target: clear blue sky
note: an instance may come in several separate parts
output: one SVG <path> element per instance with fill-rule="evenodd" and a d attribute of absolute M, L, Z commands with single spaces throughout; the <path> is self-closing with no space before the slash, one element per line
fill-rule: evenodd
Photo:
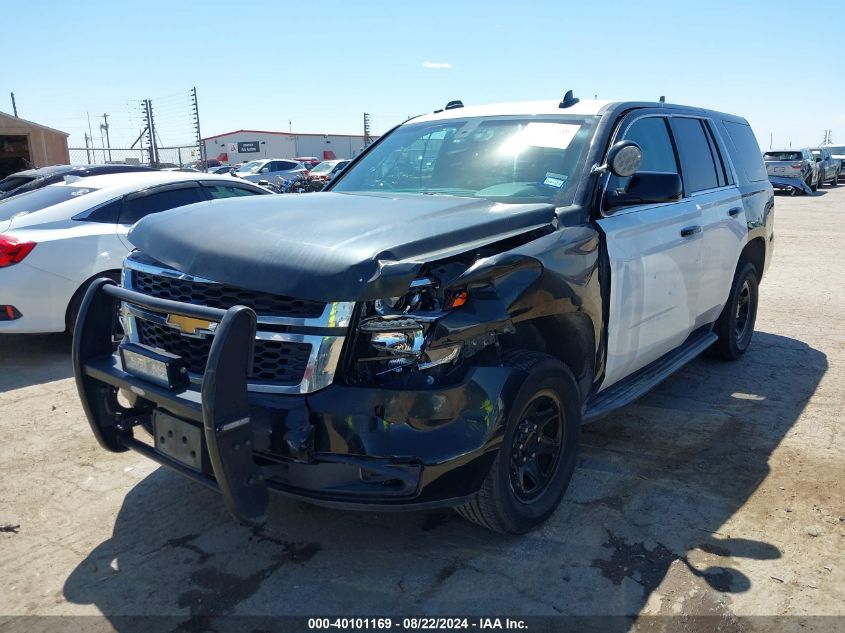
<path fill-rule="evenodd" d="M 321 2 L 128 1 L 42 2 L 3 2 L 3 70 L 0 76 L 0 110 L 11 112 L 9 92 L 15 91 L 20 116 L 70 132 L 72 146 L 82 146 L 90 112 L 92 132 L 99 145 L 99 115 L 109 113 L 112 146 L 128 146 L 141 128 L 140 99 L 152 98 L 162 143 L 173 144 L 191 140 L 187 92 L 197 86 L 203 136 L 239 129 L 288 130 L 308 132 L 361 133 L 363 112 L 371 112 L 375 132 L 382 132 L 405 117 L 438 108 L 455 97 L 469 103 L 558 98 L 570 87 L 581 97 L 654 100 L 665 93 L 668 101 L 714 108 L 747 117 L 765 149 L 772 132 L 775 145 L 819 144 L 824 129 L 832 128 L 834 142 L 845 144 L 845 1 L 828 0 L 800 3 L 793 0 L 695 1 L 468 2 L 429 0 L 422 2 Z"/>

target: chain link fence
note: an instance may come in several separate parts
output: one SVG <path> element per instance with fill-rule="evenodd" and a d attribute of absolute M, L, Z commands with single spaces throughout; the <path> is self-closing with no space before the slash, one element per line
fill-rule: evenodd
<path fill-rule="evenodd" d="M 125 164 L 151 166 L 152 162 L 149 148 L 94 148 L 77 147 L 69 148 L 70 164 Z M 200 150 L 198 145 L 187 145 L 171 147 L 157 147 L 158 161 L 156 167 L 184 167 L 191 166 L 200 160 Z"/>

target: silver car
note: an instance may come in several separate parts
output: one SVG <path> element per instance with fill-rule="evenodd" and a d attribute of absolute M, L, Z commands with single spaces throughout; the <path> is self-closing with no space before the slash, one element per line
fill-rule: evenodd
<path fill-rule="evenodd" d="M 834 159 L 839 160 L 840 164 L 839 171 L 839 179 L 845 178 L 845 146 L 841 145 L 836 146 L 832 145 L 828 145 L 824 147 L 829 150 Z"/>
<path fill-rule="evenodd" d="M 811 148 L 810 150 L 818 166 L 820 175 L 819 180 L 820 188 L 824 183 L 830 181 L 831 186 L 836 186 L 838 182 L 840 167 L 840 161 L 834 158 L 828 146 L 827 147 Z"/>
<path fill-rule="evenodd" d="M 820 172 L 812 154 L 808 148 L 801 149 L 790 149 L 770 150 L 763 153 L 763 158 L 769 176 L 797 179 L 802 180 L 812 191 L 816 191 L 821 182 L 819 177 Z"/>
<path fill-rule="evenodd" d="M 288 159 L 264 159 L 250 161 L 237 168 L 235 175 L 246 180 L 257 182 L 261 180 L 266 180 L 277 184 L 283 179 L 289 179 L 301 174 L 306 174 L 307 170 L 303 164 L 296 161 Z"/>

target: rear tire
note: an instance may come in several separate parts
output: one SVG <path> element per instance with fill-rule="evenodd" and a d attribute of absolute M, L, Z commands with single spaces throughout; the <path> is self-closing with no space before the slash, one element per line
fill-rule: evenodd
<path fill-rule="evenodd" d="M 86 281 L 76 292 L 73 296 L 68 306 L 66 313 L 66 328 L 68 333 L 72 335 L 74 330 L 79 311 L 85 294 L 92 283 L 98 278 L 108 278 L 113 280 L 119 285 L 121 282 L 121 273 L 118 271 L 106 271 Z"/>
<path fill-rule="evenodd" d="M 714 327 L 714 332 L 719 337 L 710 349 L 713 355 L 724 360 L 737 360 L 746 352 L 750 345 L 757 316 L 759 276 L 754 265 L 746 261 L 740 261 L 734 279 L 728 300 L 721 314 Z"/>
<path fill-rule="evenodd" d="M 813 183 L 812 180 L 812 173 L 808 178 L 807 185 L 813 192 L 817 191 L 818 186 L 818 182 Z"/>
<path fill-rule="evenodd" d="M 525 533 L 547 519 L 557 508 L 572 478 L 577 458 L 581 420 L 581 402 L 575 379 L 566 365 L 551 356 L 523 350 L 505 352 L 504 359 L 506 365 L 522 369 L 528 374 L 510 408 L 502 446 L 479 492 L 469 501 L 456 509 L 461 516 L 492 531 L 509 534 Z"/>

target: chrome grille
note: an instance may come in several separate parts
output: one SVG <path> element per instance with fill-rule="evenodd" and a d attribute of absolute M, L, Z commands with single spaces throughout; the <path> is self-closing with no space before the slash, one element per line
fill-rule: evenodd
<path fill-rule="evenodd" d="M 235 305 L 247 305 L 256 311 L 258 319 L 256 335 L 253 371 L 248 383 L 249 392 L 304 394 L 320 390 L 332 383 L 355 306 L 353 302 L 323 302 L 298 299 L 238 288 L 207 279 L 186 274 L 151 261 L 142 254 L 132 254 L 124 261 L 123 286 L 142 294 L 177 302 L 227 309 Z M 205 369 L 213 338 L 213 330 L 192 335 L 183 332 L 168 321 L 168 314 L 125 301 L 122 306 L 122 320 L 128 341 L 145 344 L 186 358 L 193 384 L 198 384 Z"/>
<path fill-rule="evenodd" d="M 311 344 L 257 339 L 254 350 L 253 379 L 291 385 L 299 384 L 304 375 L 312 348 Z M 180 356 L 184 359 L 190 372 L 196 374 L 204 374 L 213 337 L 190 337 L 182 335 L 177 329 L 138 318 L 137 324 L 138 338 L 140 343 Z"/>
<path fill-rule="evenodd" d="M 290 297 L 245 289 L 219 283 L 203 283 L 196 281 L 155 274 L 135 269 L 132 273 L 132 287 L 139 292 L 158 298 L 223 309 L 227 309 L 235 305 L 244 305 L 253 309 L 258 316 L 277 316 L 297 318 L 316 318 L 322 314 L 327 304 L 323 302 L 295 299 Z"/>

